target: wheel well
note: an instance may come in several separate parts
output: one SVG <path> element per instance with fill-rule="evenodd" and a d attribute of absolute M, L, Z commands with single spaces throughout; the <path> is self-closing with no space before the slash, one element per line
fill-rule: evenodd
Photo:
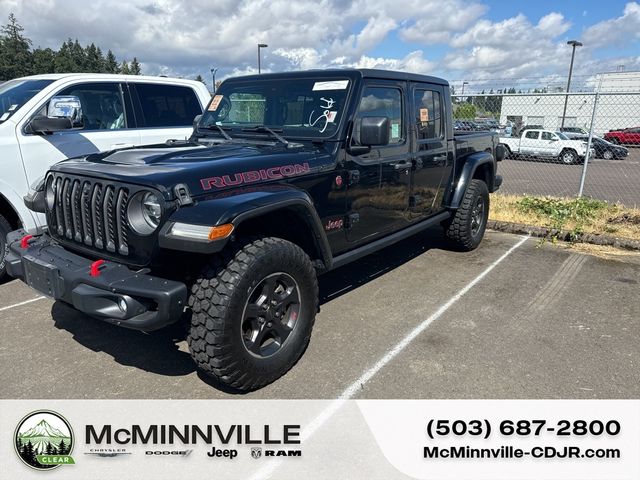
<path fill-rule="evenodd" d="M 490 191 L 492 191 L 493 185 L 493 169 L 490 163 L 484 163 L 476 168 L 473 175 L 472 179 L 479 179 L 484 181 Z"/>
<path fill-rule="evenodd" d="M 577 153 L 575 149 L 568 147 L 564 147 L 560 153 L 560 155 L 564 154 L 565 152 L 569 151 L 576 155 L 577 157 Z"/>
<path fill-rule="evenodd" d="M 281 238 L 289 241 L 297 245 L 305 251 L 312 261 L 318 260 L 324 264 L 324 257 L 314 230 L 309 214 L 295 207 L 288 207 L 265 213 L 256 217 L 250 218 L 242 222 L 235 230 L 236 235 L 252 235 L 271 236 Z"/>
<path fill-rule="evenodd" d="M 21 220 L 19 216 L 7 199 L 0 193 L 0 215 L 4 216 L 13 228 L 18 228 L 22 226 Z"/>

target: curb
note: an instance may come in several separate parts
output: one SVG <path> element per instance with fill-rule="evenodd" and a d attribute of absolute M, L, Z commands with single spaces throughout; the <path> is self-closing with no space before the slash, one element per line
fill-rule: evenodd
<path fill-rule="evenodd" d="M 535 237 L 546 238 L 554 237 L 560 240 L 573 243 L 577 242 L 608 246 L 629 250 L 640 251 L 640 241 L 622 237 L 616 237 L 607 235 L 587 233 L 575 235 L 574 233 L 550 228 L 521 224 L 501 221 L 488 220 L 487 228 L 497 231 L 516 234 L 528 234 Z"/>

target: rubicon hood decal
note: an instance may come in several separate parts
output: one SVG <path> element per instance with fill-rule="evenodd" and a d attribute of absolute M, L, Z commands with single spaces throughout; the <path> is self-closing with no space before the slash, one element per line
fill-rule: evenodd
<path fill-rule="evenodd" d="M 213 189 L 222 188 L 229 186 L 234 186 L 272 179 L 281 179 L 287 177 L 291 177 L 310 172 L 309 164 L 306 162 L 301 164 L 294 164 L 268 168 L 266 169 L 254 170 L 227 175 L 204 178 L 200 180 L 201 185 L 204 191 Z"/>

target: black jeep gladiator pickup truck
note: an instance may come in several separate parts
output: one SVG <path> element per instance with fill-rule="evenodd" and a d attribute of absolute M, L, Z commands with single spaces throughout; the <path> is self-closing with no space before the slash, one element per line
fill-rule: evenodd
<path fill-rule="evenodd" d="M 482 240 L 489 210 L 489 193 L 498 189 L 502 178 L 495 173 L 504 153 L 495 134 L 482 133 L 454 136 L 449 83 L 435 77 L 376 70 L 320 70 L 248 76 L 224 81 L 203 115 L 196 118 L 190 140 L 99 153 L 64 161 L 51 168 L 41 185 L 24 200 L 31 209 L 46 213 L 48 228 L 38 237 L 19 230 L 8 235 L 7 272 L 46 295 L 65 302 L 90 316 L 128 328 L 150 331 L 187 318 L 190 323 L 188 342 L 196 366 L 219 382 L 244 391 L 264 386 L 286 373 L 306 350 L 318 306 L 317 276 L 439 223 L 457 249 L 474 250 Z"/>

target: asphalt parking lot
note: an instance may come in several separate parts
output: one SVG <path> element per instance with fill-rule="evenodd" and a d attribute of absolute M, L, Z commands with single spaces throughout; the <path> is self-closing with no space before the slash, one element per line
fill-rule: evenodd
<path fill-rule="evenodd" d="M 636 398 L 640 397 L 640 264 L 636 257 L 606 260 L 549 244 L 540 247 L 537 240 L 489 231 L 480 249 L 470 253 L 448 252 L 437 229 L 414 237 L 321 277 L 321 307 L 309 348 L 298 364 L 284 377 L 263 389 L 245 396 L 251 398 L 336 398 L 349 389 L 354 398 Z M 175 337 L 176 329 L 146 334 L 130 331 L 84 317 L 61 303 L 42 298 L 19 281 L 0 284 L 0 361 L 1 398 L 232 398 L 237 396 L 205 381 L 196 373 L 184 341 Z"/>
<path fill-rule="evenodd" d="M 565 196 L 573 197 L 577 194 L 583 170 L 583 165 L 565 165 L 540 159 L 506 159 L 499 165 L 499 173 L 503 175 L 505 181 L 500 191 L 502 193 Z M 622 160 L 612 160 L 594 159 L 589 162 L 583 194 L 614 203 L 619 202 L 629 207 L 640 206 L 640 147 L 629 147 L 629 155 Z"/>

